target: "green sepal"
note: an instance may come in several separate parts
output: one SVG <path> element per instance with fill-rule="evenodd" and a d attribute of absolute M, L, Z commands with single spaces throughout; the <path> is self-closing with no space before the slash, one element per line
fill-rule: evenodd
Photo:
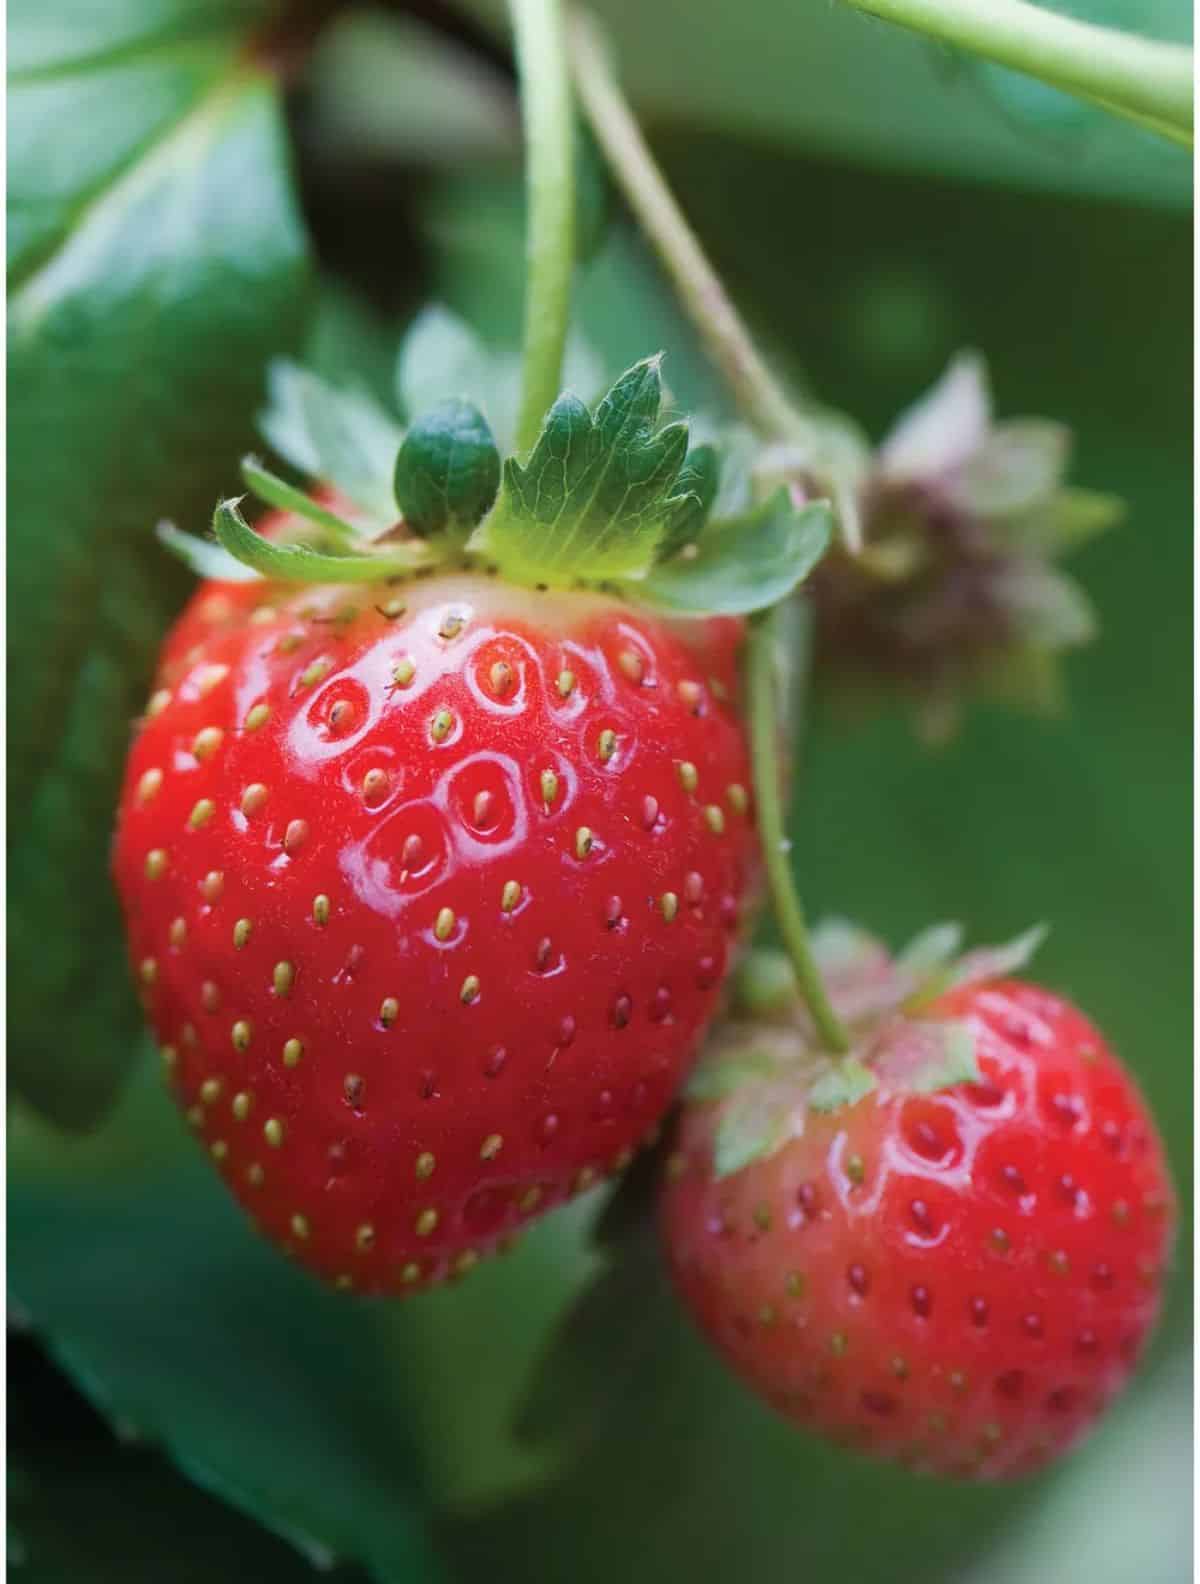
<path fill-rule="evenodd" d="M 950 921 L 929 926 L 912 939 L 896 956 L 895 966 L 898 971 L 919 980 L 944 967 L 955 958 L 961 949 L 964 932 L 961 924 Z"/>
<path fill-rule="evenodd" d="M 743 517 L 710 523 L 692 556 L 683 555 L 653 568 L 632 590 L 639 602 L 666 613 L 744 615 L 776 605 L 795 590 L 828 549 L 833 532 L 832 512 L 827 502 L 815 502 L 798 510 L 782 487 L 768 501 Z"/>
<path fill-rule="evenodd" d="M 259 430 L 274 452 L 311 479 L 330 485 L 370 515 L 381 526 L 390 526 L 394 520 L 390 491 L 391 472 L 404 432 L 398 422 L 367 392 L 335 386 L 309 370 L 287 360 L 275 360 L 268 369 L 268 406 L 259 414 Z"/>
<path fill-rule="evenodd" d="M 552 407 L 526 464 L 508 459 L 497 504 L 472 536 L 468 547 L 490 557 L 513 582 L 566 586 L 582 581 L 643 579 L 680 514 L 695 511 L 695 496 L 680 492 L 677 481 L 687 449 L 687 428 L 682 422 L 655 428 L 661 400 L 660 356 L 641 360 L 621 376 L 591 414 L 578 397 L 564 392 Z"/>
<path fill-rule="evenodd" d="M 877 1062 L 875 1070 L 880 1084 L 890 1093 L 927 1095 L 964 1083 L 977 1083 L 982 1079 L 977 1063 L 974 1032 L 966 1022 L 948 1019 L 925 1019 L 909 1017 L 894 1030 L 886 1052 Z"/>
<path fill-rule="evenodd" d="M 665 561 L 699 538 L 715 502 L 721 477 L 721 466 L 716 447 L 706 442 L 689 449 L 677 480 L 677 491 L 695 497 L 690 509 L 682 510 L 675 516 L 670 533 L 659 544 L 658 560 Z"/>
<path fill-rule="evenodd" d="M 198 577 L 207 580 L 234 582 L 246 582 L 260 580 L 261 574 L 234 557 L 218 543 L 181 531 L 175 524 L 164 520 L 156 525 L 155 534 L 164 547 Z"/>
<path fill-rule="evenodd" d="M 501 467 L 499 455 L 488 423 L 477 407 L 461 398 L 448 398 L 412 424 L 395 460 L 394 495 L 407 527 L 423 538 L 444 534 L 463 541 L 493 504 L 499 488 Z"/>
<path fill-rule="evenodd" d="M 747 1083 L 732 1096 L 718 1123 L 713 1143 L 713 1174 L 719 1179 L 732 1175 L 759 1160 L 769 1158 L 789 1140 L 802 1135 L 804 1122 L 804 1096 L 797 1092 L 793 1081 L 765 1082 Z"/>
<path fill-rule="evenodd" d="M 776 1074 L 779 1066 L 777 1056 L 764 1046 L 751 1043 L 737 1048 L 732 1054 L 723 1053 L 701 1061 L 688 1079 L 684 1092 L 687 1100 L 704 1101 L 722 1099 L 733 1093 L 745 1083 L 753 1083 Z"/>
<path fill-rule="evenodd" d="M 239 499 L 220 501 L 214 512 L 213 529 L 221 546 L 240 562 L 267 577 L 283 581 L 305 583 L 375 582 L 398 576 L 407 576 L 430 563 L 429 553 L 423 545 L 404 544 L 391 547 L 385 552 L 366 554 L 333 554 L 314 550 L 302 544 L 276 544 L 262 537 L 247 524 L 239 509 Z"/>
<path fill-rule="evenodd" d="M 789 954 L 777 948 L 756 948 L 746 953 L 736 968 L 732 982 L 732 1003 L 737 1013 L 753 1019 L 768 1020 L 789 1016 L 794 1013 L 799 1004 L 799 992 L 793 963 Z"/>
<path fill-rule="evenodd" d="M 285 512 L 303 517 L 323 528 L 340 543 L 351 544 L 359 537 L 354 526 L 303 491 L 294 487 L 265 468 L 255 456 L 247 455 L 242 459 L 240 470 L 244 481 L 250 490 L 263 502 Z"/>
<path fill-rule="evenodd" d="M 810 1109 L 823 1113 L 832 1112 L 854 1104 L 877 1087 L 877 1076 L 857 1058 L 850 1056 L 834 1064 L 813 1083 L 808 1092 L 807 1100 Z"/>

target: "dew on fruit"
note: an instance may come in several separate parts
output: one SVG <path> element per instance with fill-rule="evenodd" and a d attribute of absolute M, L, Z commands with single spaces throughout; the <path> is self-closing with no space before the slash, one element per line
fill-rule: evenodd
<path fill-rule="evenodd" d="M 1020 1195 L 1026 1191 L 1026 1185 L 1024 1177 L 1018 1168 L 1010 1164 L 1006 1164 L 1000 1168 L 999 1176 L 1002 1186 L 1010 1192 Z"/>
<path fill-rule="evenodd" d="M 1062 1092 L 1054 1092 L 1046 1100 L 1046 1111 L 1051 1120 L 1064 1129 L 1072 1129 L 1079 1125 L 1083 1117 L 1084 1110 L 1083 1103 L 1080 1097 Z"/>
<path fill-rule="evenodd" d="M 860 1262 L 854 1262 L 848 1268 L 846 1274 L 847 1283 L 852 1293 L 861 1298 L 866 1296 L 870 1287 L 870 1279 L 866 1269 Z"/>
<path fill-rule="evenodd" d="M 651 999 L 649 1014 L 651 1021 L 658 1023 L 665 1021 L 670 1015 L 672 1010 L 672 997 L 668 986 L 660 985 L 655 991 Z"/>
<path fill-rule="evenodd" d="M 1079 1356 L 1090 1357 L 1097 1352 L 1099 1344 L 1097 1334 L 1088 1327 L 1077 1334 L 1074 1344 L 1074 1350 Z"/>
<path fill-rule="evenodd" d="M 972 1325 L 981 1329 L 987 1327 L 989 1320 L 989 1306 L 986 1300 L 979 1296 L 974 1296 L 969 1301 L 968 1309 Z"/>
<path fill-rule="evenodd" d="M 727 931 L 733 931 L 738 923 L 739 911 L 737 897 L 731 893 L 724 893 L 721 898 L 719 906 L 719 918 L 722 925 Z"/>
<path fill-rule="evenodd" d="M 1035 1312 L 1028 1312 L 1022 1318 L 1021 1323 L 1022 1329 L 1026 1335 L 1032 1339 L 1040 1339 L 1044 1334 L 1044 1323 L 1041 1315 Z"/>
<path fill-rule="evenodd" d="M 558 1114 L 550 1113 L 541 1119 L 537 1131 L 538 1141 L 543 1148 L 552 1143 L 560 1130 L 561 1122 Z"/>
<path fill-rule="evenodd" d="M 932 1310 L 932 1295 L 930 1289 L 922 1284 L 916 1284 L 910 1290 L 910 1305 L 915 1315 L 919 1318 L 928 1318 Z"/>
<path fill-rule="evenodd" d="M 996 1227 L 990 1231 L 988 1241 L 991 1248 L 996 1253 L 1005 1254 L 1011 1249 L 1011 1239 L 1003 1228 Z"/>
<path fill-rule="evenodd" d="M 1051 1274 L 1062 1277 L 1070 1273 L 1070 1259 L 1064 1250 L 1055 1250 L 1048 1253 L 1046 1257 L 1046 1265 Z"/>
<path fill-rule="evenodd" d="M 614 1109 L 614 1096 L 612 1091 L 606 1088 L 599 1092 L 592 1113 L 594 1119 L 602 1121 L 611 1117 Z"/>
<path fill-rule="evenodd" d="M 557 1031 L 557 1047 L 569 1047 L 574 1040 L 577 1030 L 576 1019 L 570 1015 L 566 1015 L 560 1020 Z"/>
<path fill-rule="evenodd" d="M 1104 1260 L 1093 1265 L 1090 1274 L 1090 1284 L 1096 1291 L 1110 1291 L 1115 1285 L 1115 1274 L 1110 1264 Z"/>

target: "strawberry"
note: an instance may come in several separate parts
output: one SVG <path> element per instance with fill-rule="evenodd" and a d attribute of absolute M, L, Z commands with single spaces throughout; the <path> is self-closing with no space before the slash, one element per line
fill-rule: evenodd
<path fill-rule="evenodd" d="M 844 1064 L 813 1059 L 811 1036 L 802 1024 L 729 1033 L 697 1072 L 661 1202 L 661 1228 L 673 1281 L 700 1328 L 742 1378 L 784 1416 L 856 1449 L 942 1475 L 987 1480 L 1024 1474 L 1062 1453 L 1086 1431 L 1125 1383 L 1154 1323 L 1175 1227 L 1174 1201 L 1160 1138 L 1133 1081 L 1083 1014 L 1055 994 L 1007 975 L 1022 953 L 974 954 L 958 972 L 940 970 L 923 991 L 916 969 L 928 943 L 895 964 L 874 944 L 840 931 L 823 944 L 843 960 L 828 982 L 856 1044 Z"/>
<path fill-rule="evenodd" d="M 602 596 L 524 592 L 478 576 L 445 574 L 403 588 L 210 583 L 200 589 L 167 642 L 155 691 L 128 762 L 114 857 L 134 961 L 174 1093 L 225 1179 L 267 1235 L 319 1275 L 362 1292 L 393 1292 L 464 1270 L 530 1217 L 625 1162 L 665 1109 L 715 1008 L 754 855 L 745 740 L 730 706 L 739 621 L 714 620 L 686 635 Z"/>

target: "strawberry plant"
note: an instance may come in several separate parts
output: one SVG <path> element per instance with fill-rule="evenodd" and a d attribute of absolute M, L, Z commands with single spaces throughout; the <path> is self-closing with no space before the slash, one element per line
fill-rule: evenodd
<path fill-rule="evenodd" d="M 1184 1576 L 1188 1427 L 1178 1409 L 1187 1340 L 1184 947 L 1181 483 L 1187 472 L 1181 218 L 1192 128 L 1187 48 L 1006 1 L 870 4 L 807 17 L 762 0 L 598 17 L 552 0 L 513 0 L 511 50 L 492 5 L 375 9 L 166 1 L 89 20 L 18 6 L 11 31 L 10 308 L 11 418 L 10 1271 L 14 1324 L 10 1562 L 32 1576 L 452 1578 L 821 1578 Z M 965 951 L 954 913 L 984 940 L 1050 920 L 1002 948 Z"/>

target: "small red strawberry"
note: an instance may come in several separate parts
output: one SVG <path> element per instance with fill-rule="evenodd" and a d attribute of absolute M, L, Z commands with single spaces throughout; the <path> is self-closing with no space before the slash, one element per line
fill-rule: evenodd
<path fill-rule="evenodd" d="M 662 1230 L 673 1280 L 700 1327 L 742 1378 L 787 1417 L 859 1450 L 943 1475 L 987 1480 L 1022 1475 L 1055 1457 L 1079 1438 L 1126 1382 L 1157 1315 L 1175 1224 L 1174 1199 L 1160 1139 L 1133 1081 L 1089 1022 L 1062 998 L 1008 976 L 1018 956 L 976 954 L 936 981 L 953 987 L 922 997 L 918 968 L 928 945 L 895 963 L 873 943 L 838 932 L 842 965 L 827 977 L 832 999 L 853 1032 L 855 1053 L 843 1064 L 813 1059 L 811 1041 L 801 1028 L 746 1028 L 725 1037 L 692 1080 L 698 1099 L 686 1108 L 661 1207 Z"/>
<path fill-rule="evenodd" d="M 267 1234 L 325 1277 L 367 1292 L 391 1290 L 463 1269 L 527 1219 L 625 1160 L 666 1108 L 717 1002 L 753 853 L 745 742 L 728 705 L 737 622 L 716 623 L 710 651 L 608 599 L 518 591 L 479 577 L 443 575 L 403 590 L 209 583 L 197 594 L 166 645 L 156 691 L 129 759 L 115 858 L 134 960 L 176 1095 L 227 1181 Z"/>

